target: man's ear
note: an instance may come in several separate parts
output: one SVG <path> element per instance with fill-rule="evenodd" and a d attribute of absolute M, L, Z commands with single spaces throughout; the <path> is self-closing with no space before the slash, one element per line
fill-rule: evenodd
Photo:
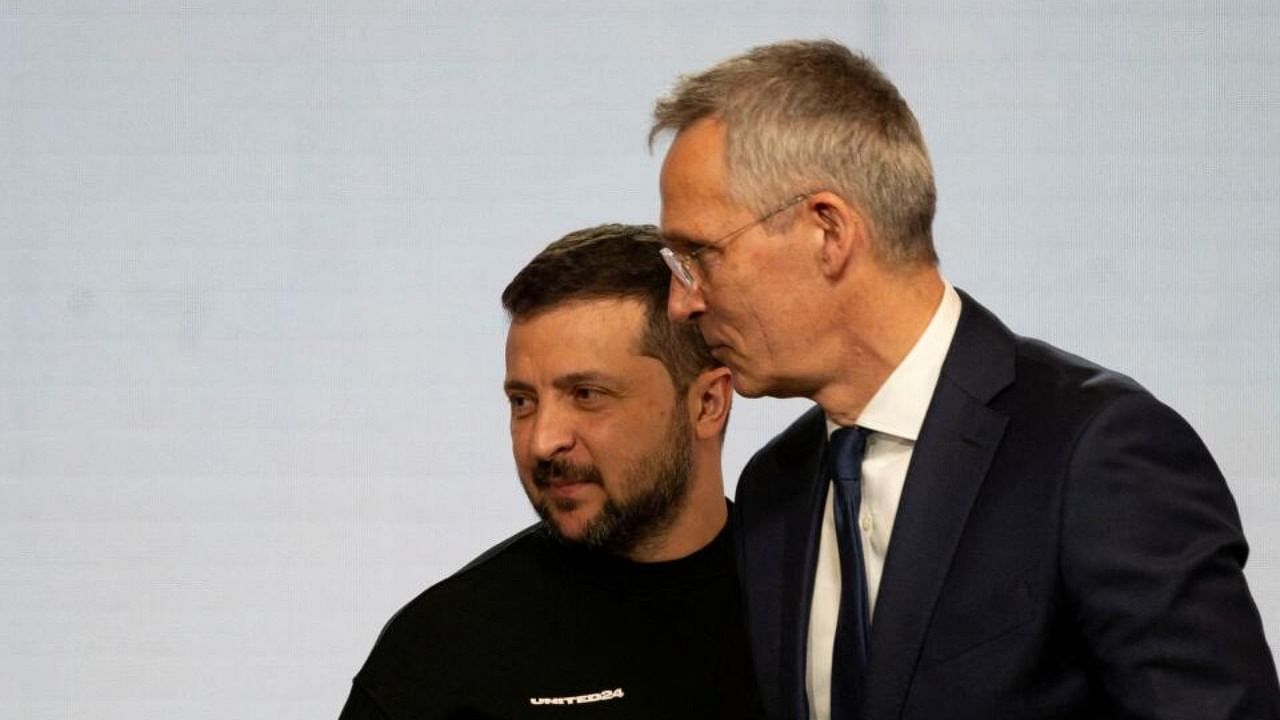
<path fill-rule="evenodd" d="M 822 243 L 820 259 L 823 275 L 834 280 L 844 274 L 852 264 L 856 262 L 870 251 L 870 238 L 869 227 L 863 215 L 852 205 L 833 192 L 819 192 L 808 198 L 806 204 L 812 223 L 822 232 Z"/>
<path fill-rule="evenodd" d="M 695 438 L 705 439 L 718 437 L 722 434 L 727 423 L 732 403 L 733 391 L 731 370 L 722 366 L 702 371 L 691 384 L 687 396 L 687 406 Z"/>

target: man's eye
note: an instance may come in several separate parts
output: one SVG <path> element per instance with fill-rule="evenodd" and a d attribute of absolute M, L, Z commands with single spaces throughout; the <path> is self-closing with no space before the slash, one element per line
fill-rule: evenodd
<path fill-rule="evenodd" d="M 520 395 L 509 395 L 508 400 L 509 404 L 513 413 L 517 413 L 531 409 L 533 405 L 532 399 L 526 396 Z"/>
<path fill-rule="evenodd" d="M 671 249 L 676 251 L 676 255 L 681 255 L 690 258 L 690 256 L 698 255 L 700 251 L 707 249 L 706 245 L 697 245 L 691 242 L 678 242 L 671 246 Z"/>
<path fill-rule="evenodd" d="M 681 240 L 669 240 L 664 242 L 666 246 L 679 256 L 686 257 L 691 255 L 697 252 L 705 246 Z"/>
<path fill-rule="evenodd" d="M 604 399 L 604 393 L 597 388 L 589 387 L 578 387 L 573 390 L 573 398 L 580 403 L 587 404 L 596 403 Z"/>

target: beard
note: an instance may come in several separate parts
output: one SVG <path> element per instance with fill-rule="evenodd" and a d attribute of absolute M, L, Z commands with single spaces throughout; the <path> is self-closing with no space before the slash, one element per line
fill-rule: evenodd
<path fill-rule="evenodd" d="M 668 530 L 686 501 L 692 462 L 689 419 L 682 413 L 676 411 L 660 449 L 626 467 L 616 492 L 608 493 L 597 466 L 571 464 L 560 458 L 539 462 L 533 471 L 533 485 L 545 490 L 556 477 L 571 481 L 595 484 L 606 490 L 607 498 L 598 514 L 588 522 L 578 538 L 564 536 L 555 520 L 554 510 L 568 512 L 576 508 L 579 501 L 571 499 L 552 501 L 544 497 L 534 502 L 534 507 L 543 522 L 544 529 L 560 541 L 620 555 L 628 555 L 638 548 L 657 542 Z"/>

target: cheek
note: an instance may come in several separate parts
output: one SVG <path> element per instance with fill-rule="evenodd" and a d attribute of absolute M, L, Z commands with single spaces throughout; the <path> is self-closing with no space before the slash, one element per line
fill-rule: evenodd
<path fill-rule="evenodd" d="M 597 426 L 596 432 L 588 445 L 592 460 L 600 471 L 608 488 L 617 489 L 627 480 L 626 475 L 630 469 L 664 451 L 666 442 L 665 429 L 671 425 L 674 408 L 655 401 L 633 409 L 626 421 Z"/>
<path fill-rule="evenodd" d="M 747 308 L 747 319 L 743 322 L 754 330 L 758 334 L 767 338 L 775 334 L 776 329 L 771 321 L 771 317 L 770 308 L 766 307 L 753 306 Z"/>
<path fill-rule="evenodd" d="M 519 480 L 520 486 L 530 503 L 537 505 L 541 497 L 541 492 L 535 487 L 530 479 L 526 477 L 524 473 L 519 473 Z"/>
<path fill-rule="evenodd" d="M 708 308 L 712 310 L 718 316 L 725 318 L 737 318 L 749 313 L 750 308 L 757 302 L 756 282 L 749 281 L 741 282 L 736 273 L 726 273 L 726 282 L 716 285 L 704 294 Z"/>

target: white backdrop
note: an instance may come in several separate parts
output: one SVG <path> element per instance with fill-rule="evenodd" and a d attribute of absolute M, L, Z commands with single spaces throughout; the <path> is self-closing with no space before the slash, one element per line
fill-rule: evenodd
<path fill-rule="evenodd" d="M 497 296 L 514 272 L 544 244 L 588 223 L 656 219 L 658 154 L 644 149 L 650 103 L 677 76 L 759 43 L 791 37 L 832 37 L 864 50 L 883 65 L 918 112 L 935 159 L 941 199 L 936 234 L 945 272 L 1013 326 L 1134 375 L 1196 425 L 1229 477 L 1254 549 L 1248 575 L 1274 645 L 1280 634 L 1280 170 L 1280 10 L 1274 2 L 975 3 L 892 2 L 540 2 L 0 0 L 0 716 L 8 718 L 310 718 L 335 716 L 381 625 L 403 602 L 532 519 L 511 466 L 501 385 L 505 326 Z M 799 402 L 739 401 L 729 441 L 726 475 L 734 479 L 751 451 L 802 409 Z"/>

